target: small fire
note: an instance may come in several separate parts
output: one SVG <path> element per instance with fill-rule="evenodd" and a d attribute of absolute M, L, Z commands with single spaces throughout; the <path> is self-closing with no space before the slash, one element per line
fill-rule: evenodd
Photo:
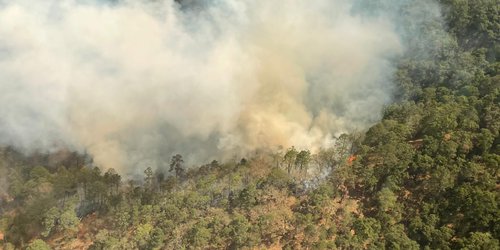
<path fill-rule="evenodd" d="M 353 155 L 349 156 L 349 157 L 347 161 L 348 165 L 352 165 L 353 161 L 354 161 L 358 158 L 357 157 L 356 155 Z"/>

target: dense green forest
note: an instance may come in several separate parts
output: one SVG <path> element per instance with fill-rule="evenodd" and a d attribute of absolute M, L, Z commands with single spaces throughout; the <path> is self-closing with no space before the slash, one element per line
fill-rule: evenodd
<path fill-rule="evenodd" d="M 500 2 L 496 0 L 442 0 L 444 23 L 434 20 L 415 26 L 402 24 L 400 29 L 422 29 L 421 35 L 415 43 L 407 36 L 410 49 L 397 61 L 398 69 L 394 76 L 397 87 L 396 101 L 385 108 L 382 120 L 366 131 L 338 136 L 334 147 L 312 154 L 307 149 L 291 148 L 276 152 L 262 151 L 231 162 L 214 161 L 198 167 L 187 167 L 181 155 L 173 155 L 169 171 L 162 172 L 144 168 L 142 180 L 129 180 L 110 169 L 104 172 L 93 166 L 91 156 L 72 152 L 40 153 L 27 156 L 9 147 L 0 149 L 0 243 L 6 249 L 310 249 L 500 249 L 500 61 Z"/>

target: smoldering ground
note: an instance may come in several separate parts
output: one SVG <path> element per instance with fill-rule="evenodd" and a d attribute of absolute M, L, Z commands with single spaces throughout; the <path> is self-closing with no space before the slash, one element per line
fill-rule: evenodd
<path fill-rule="evenodd" d="M 391 101 L 393 86 L 391 79 L 395 69 L 393 60 L 404 52 L 404 35 L 397 26 L 399 8 L 387 9 L 374 15 L 370 10 L 369 1 L 327 0 L 307 1 L 204 1 L 202 5 L 195 1 L 102 1 L 55 0 L 41 1 L 0 1 L 0 144 L 14 146 L 27 152 L 38 150 L 48 151 L 66 148 L 90 152 L 99 166 L 127 172 L 141 171 L 145 165 L 160 167 L 167 165 L 172 154 L 181 153 L 189 161 L 204 161 L 216 157 L 232 157 L 261 148 L 286 147 L 293 146 L 315 150 L 330 145 L 333 135 L 352 130 L 365 128 L 379 119 L 382 108 Z"/>

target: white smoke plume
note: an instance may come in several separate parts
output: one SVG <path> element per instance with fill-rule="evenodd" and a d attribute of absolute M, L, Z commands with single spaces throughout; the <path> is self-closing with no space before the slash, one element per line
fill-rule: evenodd
<path fill-rule="evenodd" d="M 248 152 L 261 148 L 272 148 L 278 146 L 316 149 L 328 145 L 333 135 L 355 129 L 363 129 L 379 119 L 382 107 L 391 101 L 392 89 L 391 76 L 395 70 L 391 60 L 403 52 L 404 47 L 390 15 L 368 15 L 354 11 L 352 1 L 346 0 L 234 1 L 230 0 L 206 1 L 202 4 L 182 6 L 175 1 L 131 1 L 119 2 L 60 0 L 33 1 L 25 0 L 0 1 L 0 145 L 12 145 L 25 150 L 51 150 L 66 148 L 88 151 L 100 166 L 131 172 L 137 167 L 150 164 L 159 167 L 166 164 L 173 153 L 180 153 L 189 159 L 207 160 L 211 157 Z"/>

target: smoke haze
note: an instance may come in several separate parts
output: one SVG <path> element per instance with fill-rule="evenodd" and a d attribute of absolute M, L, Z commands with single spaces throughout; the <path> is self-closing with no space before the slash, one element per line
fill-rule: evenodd
<path fill-rule="evenodd" d="M 192 161 L 236 155 L 262 148 L 273 148 L 278 146 L 316 149 L 329 145 L 333 135 L 356 129 L 363 129 L 379 119 L 382 108 L 391 101 L 393 87 L 391 81 L 395 68 L 390 61 L 404 52 L 402 38 L 394 23 L 395 11 L 380 15 L 363 14 L 349 0 L 285 1 L 208 1 L 203 4 L 180 5 L 173 1 L 135 1 L 117 2 L 56 0 L 38 1 L 15 0 L 0 2 L 0 144 L 13 146 L 28 151 L 67 148 L 89 152 L 100 166 L 129 172 L 146 165 L 165 167 L 173 153 L 180 153 Z"/>

